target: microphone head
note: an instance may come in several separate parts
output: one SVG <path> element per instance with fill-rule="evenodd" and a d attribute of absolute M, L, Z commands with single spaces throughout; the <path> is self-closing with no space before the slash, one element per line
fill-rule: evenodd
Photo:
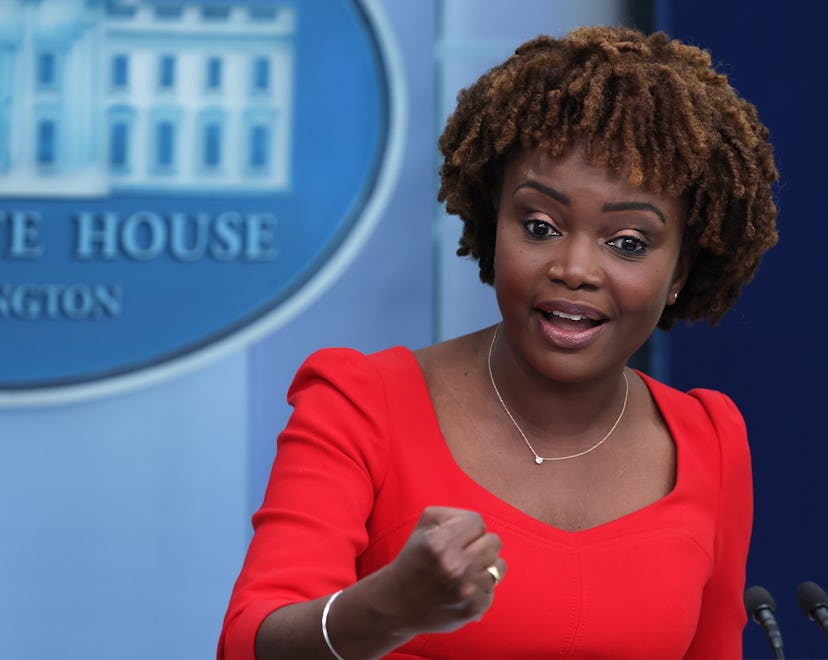
<path fill-rule="evenodd" d="M 801 610 L 805 615 L 810 617 L 812 613 L 817 607 L 822 606 L 828 607 L 828 595 L 817 583 L 810 581 L 800 583 L 796 590 L 796 596 L 798 604 Z"/>
<path fill-rule="evenodd" d="M 764 588 L 758 585 L 754 585 L 746 590 L 744 597 L 744 602 L 747 613 L 754 618 L 756 613 L 763 609 L 768 609 L 775 614 L 776 605 L 774 600 L 768 591 Z"/>

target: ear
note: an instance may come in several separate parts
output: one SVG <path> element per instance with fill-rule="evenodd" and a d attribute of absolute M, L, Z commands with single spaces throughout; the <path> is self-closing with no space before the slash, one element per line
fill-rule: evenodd
<path fill-rule="evenodd" d="M 666 305 L 673 305 L 677 301 L 679 293 L 683 288 L 688 278 L 695 256 L 690 250 L 683 248 L 680 252 L 680 254 L 673 272 L 673 276 L 666 303 Z"/>

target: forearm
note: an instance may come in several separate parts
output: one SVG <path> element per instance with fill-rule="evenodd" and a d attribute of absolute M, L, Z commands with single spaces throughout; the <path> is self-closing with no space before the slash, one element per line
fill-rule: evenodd
<path fill-rule="evenodd" d="M 501 544 L 498 536 L 486 532 L 483 520 L 478 513 L 444 507 L 428 507 L 424 511 L 408 540 L 392 562 L 358 581 L 340 593 L 328 610 L 326 628 L 331 646 L 340 657 L 348 660 L 379 658 L 421 633 L 450 632 L 473 620 L 479 620 L 491 604 L 495 582 L 507 569 L 499 555 Z M 285 606 L 269 614 L 258 628 L 255 640 L 256 659 L 261 660 L 293 658 L 330 660 L 334 655 L 325 640 L 322 625 L 324 609 L 330 598 L 330 594 L 319 599 Z"/>
<path fill-rule="evenodd" d="M 367 577 L 342 591 L 329 608 L 326 625 L 330 642 L 338 654 L 347 660 L 380 658 L 415 636 L 413 631 L 405 631 L 382 606 L 380 593 L 382 577 L 381 571 Z M 330 660 L 334 657 L 324 639 L 322 629 L 323 610 L 331 594 L 315 600 L 286 606 L 273 612 L 264 620 L 257 633 L 255 646 L 257 660 L 286 659 Z"/>

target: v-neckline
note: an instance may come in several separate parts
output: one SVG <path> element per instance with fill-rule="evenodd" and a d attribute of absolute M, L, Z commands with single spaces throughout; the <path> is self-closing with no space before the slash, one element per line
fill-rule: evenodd
<path fill-rule="evenodd" d="M 533 516 L 505 500 L 480 484 L 458 464 L 447 443 L 439 422 L 424 373 L 414 353 L 408 348 L 402 347 L 416 374 L 417 386 L 415 392 L 426 416 L 426 422 L 431 431 L 425 434 L 427 438 L 434 438 L 436 444 L 433 448 L 436 457 L 470 489 L 477 493 L 477 499 L 488 504 L 490 514 L 513 524 L 518 520 L 524 529 L 545 537 L 585 541 L 603 537 L 610 534 L 616 534 L 626 527 L 634 525 L 639 518 L 670 504 L 671 500 L 678 497 L 684 482 L 683 476 L 682 439 L 674 419 L 666 411 L 655 381 L 638 370 L 632 369 L 643 381 L 665 423 L 676 450 L 676 473 L 674 487 L 659 499 L 619 517 L 581 530 L 568 530 L 557 527 Z"/>

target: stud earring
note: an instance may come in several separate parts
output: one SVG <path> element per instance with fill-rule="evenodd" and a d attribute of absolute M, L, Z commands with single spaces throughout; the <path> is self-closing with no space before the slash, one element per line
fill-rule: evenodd
<path fill-rule="evenodd" d="M 678 291 L 674 291 L 673 294 L 673 302 L 675 303 L 677 300 L 679 293 Z"/>

